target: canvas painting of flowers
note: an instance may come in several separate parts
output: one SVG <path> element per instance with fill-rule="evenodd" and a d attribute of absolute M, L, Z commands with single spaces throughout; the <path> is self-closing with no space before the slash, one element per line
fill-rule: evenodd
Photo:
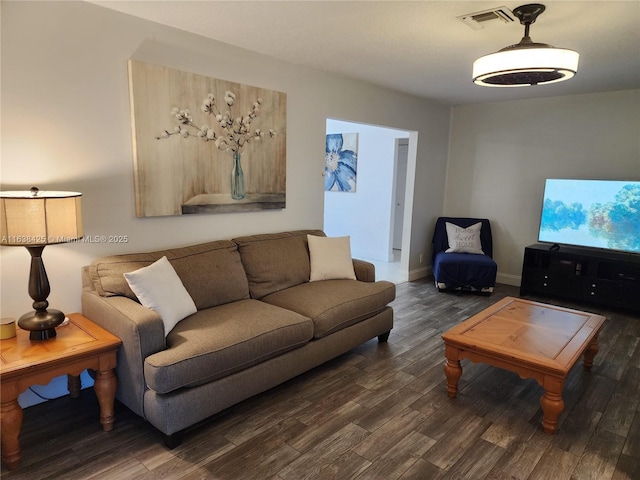
<path fill-rule="evenodd" d="M 324 177 L 325 179 L 325 191 L 342 192 L 356 192 L 357 166 L 358 138 L 358 133 L 326 134 L 325 165 Z"/>
<path fill-rule="evenodd" d="M 136 215 L 141 217 L 206 213 L 223 213 L 286 208 L 286 94 L 266 89 L 213 78 L 156 65 L 129 60 L 129 75 L 134 155 L 134 175 Z"/>

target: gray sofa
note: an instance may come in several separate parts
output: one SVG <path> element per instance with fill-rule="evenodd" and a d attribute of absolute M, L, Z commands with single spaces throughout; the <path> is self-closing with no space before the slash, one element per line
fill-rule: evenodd
<path fill-rule="evenodd" d="M 166 445 L 171 448 L 179 444 L 185 429 L 232 405 L 275 386 L 352 349 L 377 335 L 380 342 L 385 342 L 393 325 L 393 310 L 388 304 L 395 298 L 395 284 L 376 280 L 373 264 L 353 259 L 357 280 L 343 279 L 310 281 L 310 262 L 307 235 L 325 236 L 321 230 L 296 231 L 250 236 L 155 252 L 111 256 L 98 259 L 83 268 L 82 313 L 122 340 L 116 371 L 118 382 L 117 399 L 163 433 Z M 123 274 L 151 264 L 163 256 L 167 257 L 197 307 L 197 312 L 183 319 L 165 336 L 162 318 L 155 312 L 140 305 Z"/>

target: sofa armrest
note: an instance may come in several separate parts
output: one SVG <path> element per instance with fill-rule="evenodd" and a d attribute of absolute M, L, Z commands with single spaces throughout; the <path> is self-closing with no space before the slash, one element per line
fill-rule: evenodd
<path fill-rule="evenodd" d="M 370 282 L 375 282 L 375 267 L 372 263 L 362 260 L 357 259 L 353 259 L 353 265 L 357 280 L 361 281 Z"/>
<path fill-rule="evenodd" d="M 163 323 L 161 317 L 154 311 L 144 307 L 135 301 L 123 296 L 104 297 L 85 287 L 82 293 L 82 313 L 88 318 L 122 340 L 122 345 L 117 354 L 117 365 L 116 370 L 118 385 L 117 398 L 128 407 L 140 416 L 144 417 L 143 404 L 143 398 L 146 387 L 144 376 L 144 361 L 146 357 L 166 348 Z"/>

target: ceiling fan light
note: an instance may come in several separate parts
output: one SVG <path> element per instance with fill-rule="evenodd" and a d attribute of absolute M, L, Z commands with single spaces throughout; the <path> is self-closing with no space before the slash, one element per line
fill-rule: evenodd
<path fill-rule="evenodd" d="M 473 82 L 479 85 L 493 87 L 515 87 L 554 83 L 570 79 L 574 76 L 578 67 L 579 55 L 576 51 L 548 46 L 537 48 L 519 48 L 507 49 L 478 58 L 474 63 L 472 76 Z"/>
<path fill-rule="evenodd" d="M 514 9 L 513 13 L 525 27 L 524 35 L 519 43 L 506 47 L 495 53 L 478 58 L 473 64 L 472 79 L 475 84 L 483 86 L 496 87 L 514 87 L 556 83 L 572 78 L 577 71 L 579 54 L 572 50 L 557 48 L 547 44 L 533 42 L 529 34 L 531 25 L 535 22 L 538 16 L 545 11 L 546 7 L 541 4 L 527 4 Z"/>

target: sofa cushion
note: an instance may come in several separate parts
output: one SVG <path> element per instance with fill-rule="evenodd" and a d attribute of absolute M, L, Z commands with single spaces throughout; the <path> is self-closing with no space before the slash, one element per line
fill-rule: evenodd
<path fill-rule="evenodd" d="M 248 236 L 232 239 L 238 246 L 243 265 L 248 279 L 251 298 L 260 299 L 266 295 L 309 281 L 310 275 L 310 262 L 307 241 L 307 234 L 325 236 L 321 230 L 302 230 L 297 231 Z"/>
<path fill-rule="evenodd" d="M 145 377 L 148 387 L 159 393 L 167 393 L 182 387 L 190 387 L 206 383 L 244 369 L 303 345 L 311 339 L 313 334 L 313 325 L 310 319 L 296 313 L 257 300 L 247 299 L 203 310 L 181 321 L 167 336 L 167 349 L 147 357 L 144 364 Z"/>
<path fill-rule="evenodd" d="M 310 259 L 310 281 L 315 281 L 331 279 L 356 279 L 350 247 L 350 236 L 338 237 L 324 237 L 312 235 L 307 236 Z"/>
<path fill-rule="evenodd" d="M 169 260 L 195 304 L 199 310 L 249 297 L 248 282 L 238 253 L 236 244 L 228 240 L 223 240 L 197 245 L 153 252 L 118 255 L 100 258 L 91 263 L 89 270 L 96 291 L 102 296 L 126 296 L 137 301 L 137 298 L 125 280 L 124 273 L 134 271 L 151 264 L 164 256 Z"/>
<path fill-rule="evenodd" d="M 296 312 L 312 319 L 314 327 L 314 338 L 320 338 L 367 318 L 383 310 L 388 303 L 395 299 L 395 285 L 389 281 L 367 282 L 340 279 L 304 283 L 263 297 L 262 301 Z"/>
<path fill-rule="evenodd" d="M 186 290 L 175 270 L 164 255 L 161 259 L 146 267 L 124 274 L 128 284 L 144 306 L 158 313 L 163 321 L 165 337 L 181 320 L 190 315 L 196 313 L 197 309 L 192 299 Z"/>

